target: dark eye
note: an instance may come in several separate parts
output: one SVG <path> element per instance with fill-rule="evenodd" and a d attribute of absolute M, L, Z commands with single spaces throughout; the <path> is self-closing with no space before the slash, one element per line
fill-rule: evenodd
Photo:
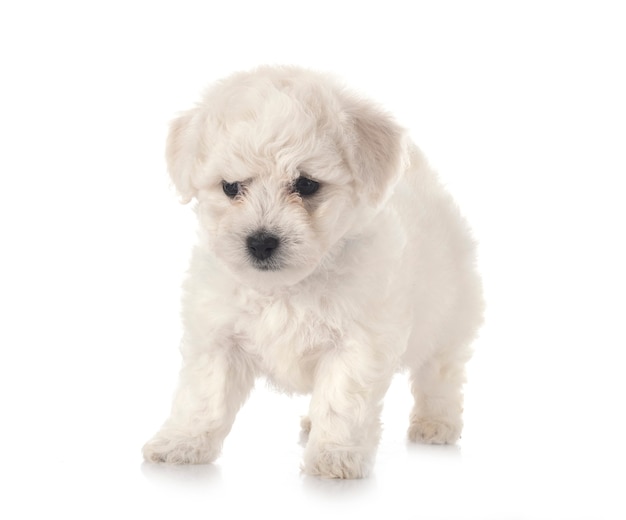
<path fill-rule="evenodd" d="M 222 181 L 223 190 L 226 195 L 230 198 L 233 198 L 240 193 L 240 184 L 237 182 L 233 183 L 229 183 L 225 181 Z"/>
<path fill-rule="evenodd" d="M 295 192 L 304 197 L 312 195 L 319 189 L 319 183 L 313 180 L 309 179 L 305 177 L 299 177 L 294 183 L 293 188 Z"/>

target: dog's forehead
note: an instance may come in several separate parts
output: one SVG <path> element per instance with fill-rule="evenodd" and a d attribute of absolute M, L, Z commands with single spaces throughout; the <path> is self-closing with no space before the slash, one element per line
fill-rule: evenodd
<path fill-rule="evenodd" d="M 314 120 L 303 118 L 296 122 L 294 117 L 290 118 L 283 115 L 266 112 L 263 117 L 252 118 L 232 123 L 219 135 L 210 159 L 209 169 L 215 174 L 231 182 L 257 178 L 274 179 L 281 182 L 293 180 L 301 175 L 308 175 L 322 180 L 330 175 L 337 176 L 344 170 L 344 159 L 339 146 L 330 133 L 325 132 Z"/>
<path fill-rule="evenodd" d="M 264 74 L 236 76 L 211 93 L 205 101 L 210 107 L 212 128 L 217 131 L 212 136 L 212 149 L 208 155 L 211 174 L 231 182 L 262 177 L 281 181 L 292 180 L 303 173 L 320 180 L 330 180 L 345 173 L 341 117 L 334 91 L 315 77 L 303 77 L 301 72 L 285 70 L 280 78 L 274 77 L 268 79 Z"/>
<path fill-rule="evenodd" d="M 341 88 L 326 76 L 294 68 L 265 68 L 261 70 L 236 74 L 215 85 L 207 92 L 206 101 L 226 118 L 232 120 L 268 111 L 276 115 L 282 114 L 289 119 L 300 110 L 319 115 L 326 111 L 336 113 L 340 104 L 339 100 Z"/>

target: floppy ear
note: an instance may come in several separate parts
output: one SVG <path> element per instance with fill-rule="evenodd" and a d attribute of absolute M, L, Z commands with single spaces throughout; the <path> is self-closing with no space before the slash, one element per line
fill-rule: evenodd
<path fill-rule="evenodd" d="M 346 122 L 349 128 L 348 161 L 355 175 L 356 180 L 372 205 L 378 205 L 384 202 L 391 189 L 399 178 L 406 162 L 407 146 L 406 132 L 387 113 L 375 106 L 365 101 L 352 99 L 348 103 L 345 114 L 347 118 Z"/>
<path fill-rule="evenodd" d="M 188 203 L 197 193 L 197 187 L 193 184 L 198 175 L 197 169 L 205 156 L 205 152 L 202 138 L 204 130 L 202 123 L 202 116 L 200 108 L 194 108 L 182 114 L 171 122 L 166 144 L 166 158 L 168 170 L 173 183 L 181 197 L 181 202 Z"/>

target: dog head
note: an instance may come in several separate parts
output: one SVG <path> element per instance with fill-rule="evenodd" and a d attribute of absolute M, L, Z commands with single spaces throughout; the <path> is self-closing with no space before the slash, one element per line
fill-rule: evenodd
<path fill-rule="evenodd" d="M 348 92 L 336 82 L 321 74 L 290 67 L 266 67 L 250 72 L 236 74 L 210 88 L 199 105 L 181 115 L 171 123 L 166 155 L 170 175 L 184 202 L 197 199 L 202 238 L 218 258 L 236 278 L 252 286 L 291 285 L 307 277 L 326 259 L 330 258 L 344 237 L 349 236 L 381 207 L 402 172 L 406 146 L 403 130 L 380 109 Z"/>

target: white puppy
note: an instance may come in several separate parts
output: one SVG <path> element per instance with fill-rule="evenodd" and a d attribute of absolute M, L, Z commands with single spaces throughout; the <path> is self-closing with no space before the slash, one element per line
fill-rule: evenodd
<path fill-rule="evenodd" d="M 201 103 L 172 122 L 167 145 L 168 170 L 184 202 L 196 198 L 201 231 L 184 288 L 183 315 L 185 332 L 182 343 L 183 364 L 170 418 L 142 450 L 147 461 L 174 463 L 208 463 L 218 457 L 225 437 L 259 374 L 287 392 L 312 393 L 308 419 L 303 420 L 303 429 L 310 431 L 303 464 L 305 473 L 334 478 L 359 478 L 369 472 L 379 442 L 381 403 L 395 371 L 406 368 L 410 371 L 415 404 L 410 418 L 409 439 L 429 443 L 454 443 L 461 434 L 463 368 L 470 355 L 469 345 L 482 321 L 481 284 L 474 267 L 474 243 L 464 220 L 421 154 L 395 122 L 376 106 L 354 95 L 326 75 L 289 67 L 268 67 L 233 75 L 209 89 Z"/>

